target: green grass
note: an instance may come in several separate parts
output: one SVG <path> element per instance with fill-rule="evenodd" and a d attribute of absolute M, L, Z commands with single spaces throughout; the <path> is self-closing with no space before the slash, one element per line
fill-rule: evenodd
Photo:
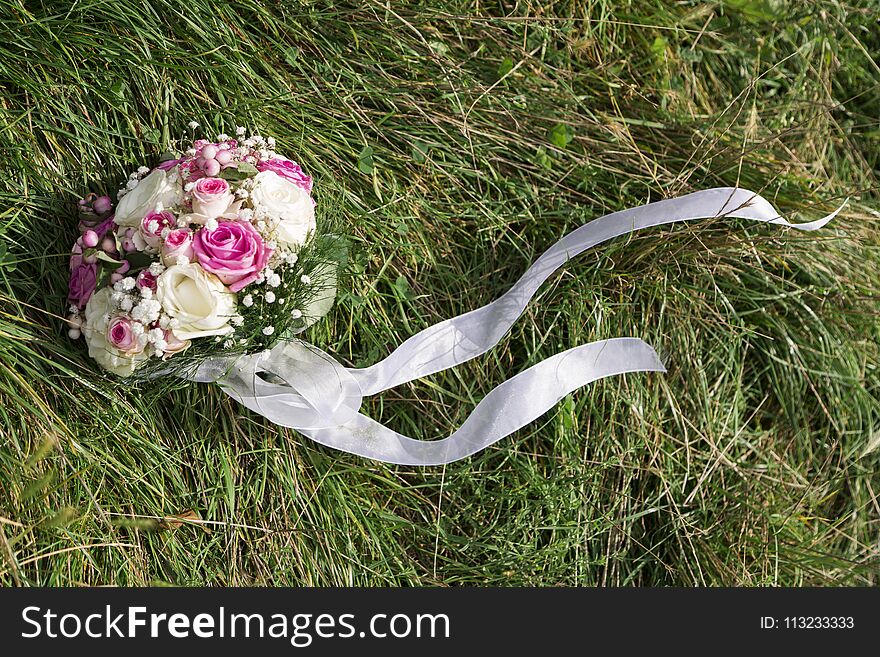
<path fill-rule="evenodd" d="M 879 69 L 870 57 L 880 51 L 876 0 L 665 2 L 657 0 L 413 5 L 371 2 L 322 8 L 249 0 L 27 2 L 0 0 L 0 432 L 0 583 L 7 585 L 161 584 L 276 585 L 876 585 L 880 566 L 880 390 Z M 655 229 L 599 247 L 579 258 L 547 284 L 508 338 L 483 358 L 366 401 L 365 412 L 412 437 L 444 437 L 496 384 L 548 356 L 589 340 L 638 335 L 662 351 L 670 373 L 609 378 L 574 394 L 531 425 L 475 457 L 439 469 L 392 467 L 328 450 L 251 414 L 208 385 L 126 388 L 101 373 L 63 328 L 66 252 L 76 233 L 72 201 L 97 185 L 111 192 L 131 167 L 154 160 L 194 120 L 218 132 L 242 123 L 272 135 L 315 177 L 319 210 L 339 217 L 352 237 L 352 271 L 334 310 L 307 337 L 351 365 L 370 365 L 421 328 L 496 298 L 554 240 L 585 221 L 610 211 L 711 186 L 739 184 L 760 192 L 792 219 L 815 219 L 851 196 L 848 207 L 827 229 L 808 235 L 734 220 Z M 203 523 L 161 520 L 190 511 Z"/>

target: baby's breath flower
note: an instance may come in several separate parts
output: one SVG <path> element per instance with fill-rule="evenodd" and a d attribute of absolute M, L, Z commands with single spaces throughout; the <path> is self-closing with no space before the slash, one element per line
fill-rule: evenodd
<path fill-rule="evenodd" d="M 274 327 L 270 326 L 269 326 L 262 328 L 262 333 L 267 336 L 273 335 L 274 331 Z"/>
<path fill-rule="evenodd" d="M 242 303 L 245 307 L 249 307 L 253 306 L 254 300 L 253 302 L 253 298 L 251 294 L 246 294 L 242 299 Z"/>
<path fill-rule="evenodd" d="M 189 129 L 190 127 L 193 131 L 194 130 L 200 127 L 200 124 L 194 120 L 192 120 L 188 123 Z"/>
<path fill-rule="evenodd" d="M 272 302 L 273 304 L 276 299 L 276 297 L 275 293 L 270 290 L 265 293 L 265 298 L 266 302 L 271 304 Z"/>
<path fill-rule="evenodd" d="M 310 285 L 312 281 L 311 280 L 310 276 L 303 274 L 300 278 L 301 282 L 305 285 Z"/>
<path fill-rule="evenodd" d="M 294 309 L 291 311 L 291 315 L 293 319 L 300 319 L 302 316 L 302 311 L 298 309 Z"/>

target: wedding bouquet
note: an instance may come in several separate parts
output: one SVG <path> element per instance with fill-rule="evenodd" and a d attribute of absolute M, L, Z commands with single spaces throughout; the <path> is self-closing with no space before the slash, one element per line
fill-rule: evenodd
<path fill-rule="evenodd" d="M 297 163 L 275 152 L 275 140 L 237 128 L 235 138 L 222 134 L 213 141 L 198 139 L 178 157 L 170 157 L 151 170 L 142 165 L 119 191 L 115 212 L 110 197 L 91 194 L 79 201 L 80 229 L 70 260 L 68 335 L 85 338 L 90 354 L 101 366 L 119 376 L 165 371 L 170 359 L 195 364 L 212 354 L 254 353 L 302 330 L 330 309 L 335 295 L 336 269 L 327 255 L 327 235 L 317 229 L 311 179 Z"/>
<path fill-rule="evenodd" d="M 90 195 L 80 201 L 80 233 L 70 258 L 69 333 L 72 338 L 85 337 L 90 355 L 103 367 L 120 376 L 175 376 L 198 382 L 215 382 L 235 400 L 281 426 L 290 427 L 320 443 L 361 456 L 403 465 L 439 465 L 472 455 L 536 419 L 572 391 L 604 377 L 634 372 L 666 371 L 654 349 L 636 337 L 611 338 L 573 347 L 523 370 L 489 392 L 458 429 L 442 440 L 422 441 L 402 435 L 359 412 L 363 398 L 458 365 L 491 350 L 511 328 L 544 281 L 576 255 L 602 242 L 649 227 L 708 218 L 739 218 L 809 230 L 821 228 L 841 210 L 813 222 L 794 224 L 785 221 L 767 200 L 749 190 L 725 187 L 705 190 L 607 214 L 577 228 L 547 249 L 510 289 L 488 305 L 437 323 L 406 340 L 381 361 L 367 368 L 346 368 L 330 355 L 295 336 L 330 309 L 335 297 L 340 240 L 316 222 L 311 180 L 296 163 L 274 152 L 275 141 L 237 129 L 235 139 L 221 134 L 215 141 L 197 140 L 181 155 L 168 158 L 151 170 L 143 166 L 130 176 L 114 209 L 109 197 Z"/>

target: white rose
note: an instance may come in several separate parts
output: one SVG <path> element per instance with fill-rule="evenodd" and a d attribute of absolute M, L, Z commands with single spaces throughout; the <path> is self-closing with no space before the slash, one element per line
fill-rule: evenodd
<path fill-rule="evenodd" d="M 304 244 L 310 234 L 316 227 L 314 205 L 309 193 L 293 182 L 269 170 L 258 173 L 254 178 L 254 186 L 250 194 L 250 198 L 258 214 L 261 212 L 274 221 L 275 240 L 281 245 L 298 246 Z"/>
<path fill-rule="evenodd" d="M 117 225 L 137 227 L 147 213 L 161 209 L 167 209 L 179 203 L 182 197 L 179 181 L 172 181 L 164 170 L 155 169 L 139 182 L 137 186 L 122 197 L 117 205 L 114 220 Z"/>
<path fill-rule="evenodd" d="M 177 322 L 171 327 L 175 337 L 182 341 L 202 337 L 227 334 L 233 330 L 229 323 L 229 319 L 236 314 L 236 298 L 216 276 L 207 272 L 199 264 L 192 263 L 184 265 L 174 265 L 166 269 L 157 279 L 156 299 L 160 302 L 165 313 Z"/>
<path fill-rule="evenodd" d="M 92 294 L 85 309 L 85 321 L 82 327 L 83 334 L 89 349 L 89 355 L 97 361 L 102 367 L 115 374 L 123 377 L 131 375 L 148 356 L 146 351 L 128 355 L 111 346 L 106 337 L 108 325 L 108 319 L 116 310 L 111 300 L 112 288 L 106 287 Z"/>

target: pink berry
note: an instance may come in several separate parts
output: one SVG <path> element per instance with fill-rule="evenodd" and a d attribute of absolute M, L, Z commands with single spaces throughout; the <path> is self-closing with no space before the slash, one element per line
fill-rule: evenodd
<path fill-rule="evenodd" d="M 116 251 L 116 242 L 113 238 L 108 236 L 104 238 L 101 244 L 101 249 L 108 253 L 112 253 Z"/>
<path fill-rule="evenodd" d="M 225 165 L 229 163 L 232 159 L 232 154 L 227 150 L 220 150 L 215 157 L 215 160 L 221 164 L 221 165 Z"/>
<path fill-rule="evenodd" d="M 83 243 L 86 247 L 92 248 L 96 246 L 99 242 L 99 238 L 96 232 L 92 230 L 89 230 L 84 233 L 82 237 Z"/>
<path fill-rule="evenodd" d="M 217 146 L 210 144 L 202 148 L 201 155 L 205 160 L 210 160 L 214 158 L 218 151 Z"/>
<path fill-rule="evenodd" d="M 201 169 L 204 167 L 205 161 L 206 161 L 204 157 L 197 157 L 195 161 L 196 168 Z"/>
<path fill-rule="evenodd" d="M 136 248 L 135 244 L 133 240 L 129 238 L 125 238 L 122 243 L 123 250 L 127 252 L 133 252 Z"/>
<path fill-rule="evenodd" d="M 95 212 L 99 214 L 103 214 L 107 213 L 111 210 L 113 206 L 111 201 L 108 196 L 105 195 L 98 198 L 93 202 L 92 206 Z"/>
<path fill-rule="evenodd" d="M 69 338 L 75 340 L 80 338 L 81 336 L 81 332 L 79 328 L 73 328 L 69 329 L 68 334 Z"/>
<path fill-rule="evenodd" d="M 216 176 L 220 171 L 221 167 L 219 162 L 215 159 L 211 159 L 206 161 L 204 167 L 204 171 L 207 176 Z"/>

